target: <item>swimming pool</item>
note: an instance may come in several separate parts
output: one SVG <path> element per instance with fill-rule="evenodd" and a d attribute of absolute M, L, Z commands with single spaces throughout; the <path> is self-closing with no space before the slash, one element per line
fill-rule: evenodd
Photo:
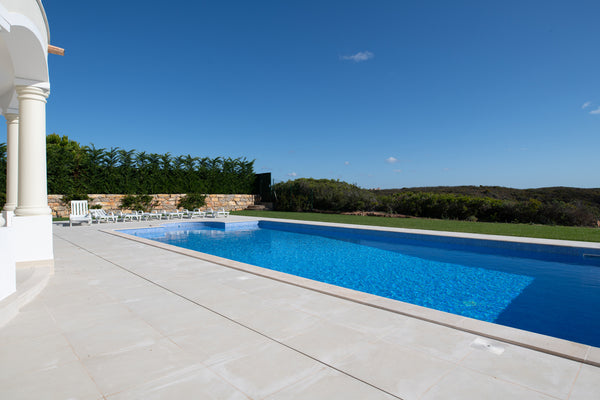
<path fill-rule="evenodd" d="M 358 229 L 267 221 L 253 221 L 240 223 L 205 222 L 172 224 L 161 227 L 121 231 L 134 235 L 242 262 L 438 310 L 600 347 L 600 250 L 575 247 L 555 246 L 427 235 L 418 235 L 399 232 Z"/>

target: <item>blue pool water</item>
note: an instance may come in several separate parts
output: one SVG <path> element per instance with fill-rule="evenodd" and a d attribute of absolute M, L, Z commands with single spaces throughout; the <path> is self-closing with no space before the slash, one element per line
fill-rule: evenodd
<path fill-rule="evenodd" d="M 600 347 L 600 251 L 593 250 L 443 237 L 261 221 L 246 223 L 182 223 L 164 227 L 122 231 L 130 234 L 254 265 L 418 305 Z"/>

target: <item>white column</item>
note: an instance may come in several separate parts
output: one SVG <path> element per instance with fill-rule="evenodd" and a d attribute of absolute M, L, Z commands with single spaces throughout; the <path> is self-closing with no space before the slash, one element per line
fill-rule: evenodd
<path fill-rule="evenodd" d="M 4 211 L 13 212 L 17 206 L 18 184 L 18 145 L 19 123 L 19 118 L 18 114 L 7 113 L 5 115 L 7 126 L 7 166 L 6 189 L 6 202 L 4 207 Z"/>
<path fill-rule="evenodd" d="M 40 88 L 32 86 L 17 86 L 16 90 L 18 95 L 20 118 L 19 122 L 18 159 L 18 192 L 17 207 L 14 215 L 21 216 L 51 215 L 51 211 L 48 206 L 47 193 L 46 158 L 45 106 L 48 93 Z"/>

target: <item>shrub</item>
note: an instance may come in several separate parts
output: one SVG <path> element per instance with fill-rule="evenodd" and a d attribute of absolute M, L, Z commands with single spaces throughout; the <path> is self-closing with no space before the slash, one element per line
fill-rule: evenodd
<path fill-rule="evenodd" d="M 120 208 L 124 209 L 135 210 L 149 211 L 153 206 L 153 196 L 145 194 L 138 195 L 127 195 L 122 198 Z"/>
<path fill-rule="evenodd" d="M 75 193 L 71 193 L 63 195 L 61 202 L 68 207 L 70 207 L 70 202 L 74 200 L 85 200 L 89 201 L 90 197 L 85 193 L 81 193 L 73 192 Z"/>
<path fill-rule="evenodd" d="M 275 206 L 278 210 L 289 211 L 309 211 L 313 210 L 339 212 L 373 210 L 377 203 L 375 196 L 372 192 L 354 185 L 336 180 L 302 178 L 293 181 L 289 181 L 276 184 L 273 188 L 275 200 Z"/>
<path fill-rule="evenodd" d="M 188 193 L 180 199 L 177 205 L 180 208 L 191 210 L 202 207 L 206 204 L 206 195 L 197 193 Z"/>

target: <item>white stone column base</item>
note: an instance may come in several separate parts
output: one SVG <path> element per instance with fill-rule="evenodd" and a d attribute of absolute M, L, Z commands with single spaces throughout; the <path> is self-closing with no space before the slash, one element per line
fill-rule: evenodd
<path fill-rule="evenodd" d="M 14 216 L 14 212 L 12 211 L 8 211 L 4 210 L 3 212 L 2 210 L 2 218 L 4 221 L 5 222 L 0 221 L 0 227 L 4 226 L 8 227 L 12 226 L 12 219 Z"/>
<path fill-rule="evenodd" d="M 12 228 L 16 239 L 14 247 L 15 249 L 15 262 L 21 262 L 51 260 L 53 259 L 52 215 L 21 216 L 12 217 Z"/>
<path fill-rule="evenodd" d="M 46 206 L 40 207 L 31 207 L 21 206 L 16 209 L 15 210 L 15 214 L 18 216 L 30 216 L 49 215 L 51 214 L 51 210 L 50 208 Z"/>

